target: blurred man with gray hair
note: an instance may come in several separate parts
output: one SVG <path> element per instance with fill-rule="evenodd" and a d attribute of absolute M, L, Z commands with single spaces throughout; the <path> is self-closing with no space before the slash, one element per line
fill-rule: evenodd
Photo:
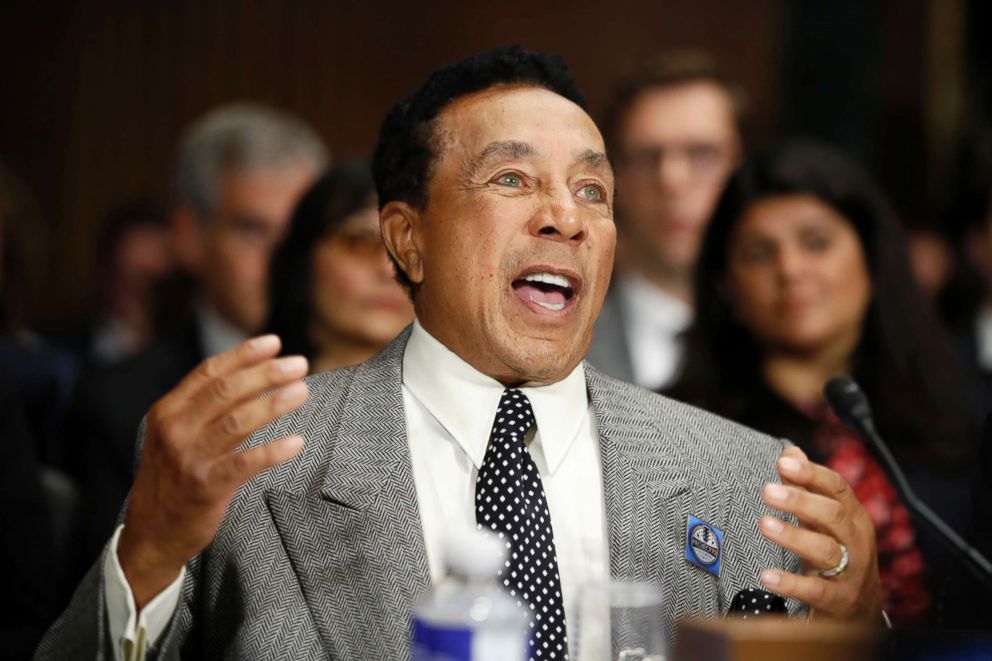
<path fill-rule="evenodd" d="M 88 564 L 96 557 L 111 531 L 133 478 L 134 434 L 142 416 L 155 401 L 204 358 L 229 350 L 260 329 L 267 315 L 267 272 L 270 255 L 283 235 L 296 202 L 327 163 L 328 155 L 318 135 L 299 119 L 276 110 L 252 104 L 233 104 L 214 109 L 190 126 L 180 142 L 175 173 L 175 197 L 170 226 L 180 264 L 197 282 L 192 316 L 179 321 L 140 355 L 109 367 L 97 368 L 82 378 L 67 435 L 71 466 L 75 472 L 83 495 L 83 563 Z"/>

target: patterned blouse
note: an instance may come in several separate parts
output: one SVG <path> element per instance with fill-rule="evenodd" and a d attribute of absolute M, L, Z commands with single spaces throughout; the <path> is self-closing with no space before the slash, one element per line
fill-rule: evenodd
<path fill-rule="evenodd" d="M 874 522 L 876 529 L 880 578 L 884 594 L 884 608 L 894 624 L 902 626 L 924 621 L 932 599 L 927 586 L 925 561 L 919 548 L 909 512 L 884 471 L 861 442 L 823 405 L 806 411 L 818 423 L 813 434 L 814 451 L 824 459 L 824 464 L 846 479 Z"/>

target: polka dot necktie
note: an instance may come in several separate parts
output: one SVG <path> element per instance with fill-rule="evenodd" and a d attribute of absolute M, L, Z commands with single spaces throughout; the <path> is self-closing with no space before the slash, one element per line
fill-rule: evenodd
<path fill-rule="evenodd" d="M 478 475 L 475 496 L 477 524 L 481 528 L 490 528 L 508 544 L 509 556 L 499 577 L 509 594 L 530 611 L 530 659 L 535 660 L 564 660 L 568 658 L 566 629 L 559 573 L 549 511 L 539 472 L 524 442 L 525 434 L 535 420 L 528 397 L 516 389 L 506 389 L 500 400 L 486 453 Z"/>

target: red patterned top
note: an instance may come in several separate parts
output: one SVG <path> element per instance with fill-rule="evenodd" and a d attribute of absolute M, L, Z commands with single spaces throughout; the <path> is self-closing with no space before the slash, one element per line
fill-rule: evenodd
<path fill-rule="evenodd" d="M 876 528 L 880 577 L 884 595 L 884 609 L 895 624 L 903 626 L 923 621 L 930 607 L 931 599 L 926 583 L 926 565 L 916 542 L 916 536 L 909 513 L 883 470 L 860 441 L 826 408 L 818 408 L 811 416 L 818 424 L 813 436 L 816 452 L 827 459 L 823 463 L 846 479 L 874 522 Z"/>

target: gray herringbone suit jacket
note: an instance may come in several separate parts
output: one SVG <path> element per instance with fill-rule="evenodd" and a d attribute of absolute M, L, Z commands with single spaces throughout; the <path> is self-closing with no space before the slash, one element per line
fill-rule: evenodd
<path fill-rule="evenodd" d="M 252 437 L 253 445 L 290 433 L 303 433 L 307 445 L 294 461 L 259 476 L 239 490 L 211 546 L 190 563 L 179 608 L 156 650 L 158 658 L 321 659 L 407 659 L 408 620 L 414 601 L 428 589 L 430 582 L 407 441 L 401 389 L 402 355 L 408 331 L 377 356 L 361 366 L 312 376 L 310 400 L 298 411 Z M 773 464 L 784 443 L 609 377 L 586 365 L 586 378 L 600 434 L 611 573 L 616 578 L 656 581 L 664 588 L 670 627 L 678 616 L 722 613 L 738 590 L 759 586 L 757 575 L 771 565 L 796 570 L 798 560 L 764 539 L 758 531 L 761 485 L 776 479 Z M 112 659 L 101 574 L 103 562 L 98 561 L 79 587 L 73 601 L 42 642 L 37 658 Z M 718 578 L 684 561 L 687 515 L 697 515 L 725 531 L 722 570 Z"/>

